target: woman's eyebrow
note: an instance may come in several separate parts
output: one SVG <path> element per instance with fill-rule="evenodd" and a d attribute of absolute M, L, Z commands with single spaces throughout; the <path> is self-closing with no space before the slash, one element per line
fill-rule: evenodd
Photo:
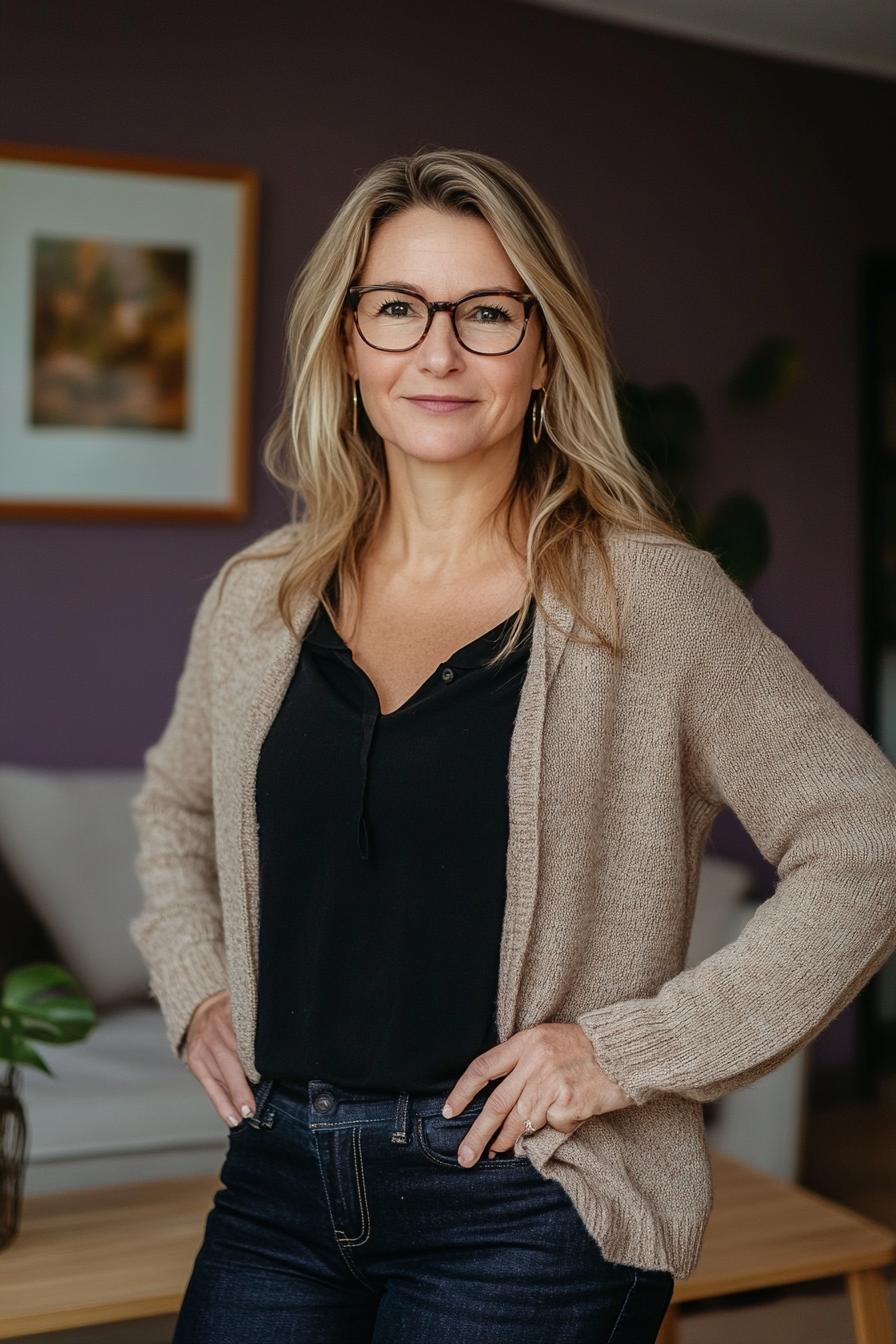
<path fill-rule="evenodd" d="M 419 287 L 412 283 L 400 280 L 387 280 L 383 282 L 374 282 L 373 287 L 398 289 L 404 292 L 412 292 L 423 297 L 423 292 Z"/>
<path fill-rule="evenodd" d="M 421 288 L 412 283 L 404 281 L 387 280 L 383 282 L 373 282 L 369 285 L 361 286 L 367 288 L 395 289 L 404 292 L 413 293 L 425 299 L 426 295 Z M 518 291 L 508 289 L 507 285 L 479 285 L 465 293 L 464 298 L 469 294 L 490 294 L 514 293 Z"/>

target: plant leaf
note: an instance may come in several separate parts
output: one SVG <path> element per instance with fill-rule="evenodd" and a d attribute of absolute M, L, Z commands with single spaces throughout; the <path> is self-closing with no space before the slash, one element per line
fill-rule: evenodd
<path fill-rule="evenodd" d="M 85 1038 L 95 1025 L 95 1014 L 90 1004 L 84 999 L 61 999 L 23 1010 L 13 1009 L 4 1006 L 1 1011 L 13 1021 L 13 1029 L 23 1037 L 58 1045 L 70 1044 Z"/>
<path fill-rule="evenodd" d="M 28 1005 L 35 995 L 50 991 L 67 991 L 76 995 L 82 995 L 81 989 L 74 977 L 62 967 L 53 963 L 37 962 L 16 968 L 7 975 L 3 988 L 3 1002 L 14 1007 L 22 1007 Z"/>
<path fill-rule="evenodd" d="M 6 977 L 0 1010 L 10 1032 L 16 1037 L 30 1038 L 58 1045 L 69 1044 L 84 1039 L 96 1025 L 96 1013 L 73 976 L 62 967 L 49 963 L 35 963 L 15 970 Z M 8 1057 L 0 1046 L 0 1057 Z"/>
<path fill-rule="evenodd" d="M 702 404 L 694 392 L 684 384 L 670 383 L 655 387 L 647 387 L 627 380 L 616 387 L 616 397 L 626 438 L 639 461 L 650 473 L 668 498 L 675 500 L 684 490 L 696 466 L 706 431 L 706 418 Z"/>
<path fill-rule="evenodd" d="M 722 501 L 713 511 L 700 530 L 699 544 L 705 549 L 713 552 L 730 578 L 742 588 L 750 588 L 766 567 L 771 557 L 771 534 L 766 512 L 760 501 L 748 494 L 735 494 Z"/>
<path fill-rule="evenodd" d="M 789 394 L 800 382 L 804 372 L 805 358 L 801 347 L 791 338 L 780 336 L 768 336 L 757 344 L 729 380 L 727 391 L 729 399 L 736 405 L 748 409 L 764 410 L 772 407 Z"/>
<path fill-rule="evenodd" d="M 25 1065 L 37 1068 L 51 1075 L 51 1071 L 37 1052 L 14 1030 L 9 1016 L 4 1012 L 0 1012 L 0 1058 L 12 1064 Z"/>
<path fill-rule="evenodd" d="M 65 1044 L 61 1031 L 51 1023 L 47 1023 L 37 1020 L 29 1019 L 18 1010 L 4 1006 L 0 1010 L 0 1026 L 15 1038 L 25 1038 L 29 1037 L 51 1044 Z"/>
<path fill-rule="evenodd" d="M 14 1052 L 11 1062 L 16 1065 L 33 1067 L 50 1076 L 54 1076 L 50 1068 L 36 1050 L 25 1040 L 17 1038 L 14 1043 Z"/>

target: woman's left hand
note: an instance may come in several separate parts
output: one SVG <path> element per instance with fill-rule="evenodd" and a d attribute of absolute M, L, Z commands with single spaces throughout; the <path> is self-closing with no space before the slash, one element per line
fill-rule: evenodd
<path fill-rule="evenodd" d="M 524 1030 L 473 1060 L 448 1097 L 443 1113 L 447 1117 L 458 1115 L 490 1080 L 504 1078 L 500 1085 L 493 1091 L 459 1147 L 458 1160 L 465 1168 L 476 1164 L 488 1143 L 489 1157 L 512 1148 L 523 1132 L 534 1132 L 547 1124 L 562 1133 L 570 1133 L 589 1117 L 627 1107 L 634 1103 L 597 1064 L 591 1044 L 579 1024 L 547 1024 Z"/>

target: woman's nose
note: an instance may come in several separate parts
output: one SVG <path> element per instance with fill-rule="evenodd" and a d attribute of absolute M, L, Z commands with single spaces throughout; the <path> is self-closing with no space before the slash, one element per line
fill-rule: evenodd
<path fill-rule="evenodd" d="M 435 314 L 427 336 L 419 347 L 419 367 L 442 375 L 462 366 L 464 357 L 463 349 L 455 334 L 449 313 L 441 312 Z"/>

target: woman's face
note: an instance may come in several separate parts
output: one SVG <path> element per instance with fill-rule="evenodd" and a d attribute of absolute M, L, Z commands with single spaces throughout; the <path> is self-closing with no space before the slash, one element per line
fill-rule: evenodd
<path fill-rule="evenodd" d="M 469 353 L 456 339 L 449 314 L 437 313 L 422 344 L 403 353 L 383 352 L 365 344 L 349 316 L 346 321 L 347 363 L 351 377 L 359 379 L 361 400 L 371 424 L 388 445 L 419 461 L 447 463 L 499 447 L 517 453 L 532 391 L 543 386 L 546 374 L 538 316 L 534 312 L 520 346 L 510 353 L 492 356 Z M 416 291 L 429 301 L 454 301 L 477 291 L 509 290 L 523 292 L 527 289 L 489 225 L 476 217 L 448 214 L 421 207 L 408 210 L 387 220 L 375 234 L 359 283 Z"/>

